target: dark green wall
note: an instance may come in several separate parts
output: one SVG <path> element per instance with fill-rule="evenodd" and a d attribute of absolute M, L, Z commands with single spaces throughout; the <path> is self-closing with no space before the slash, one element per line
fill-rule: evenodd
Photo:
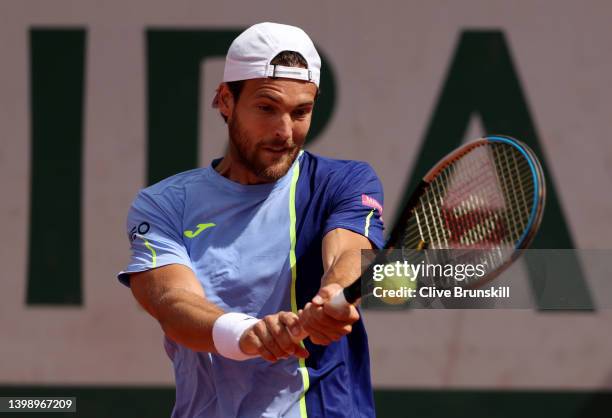
<path fill-rule="evenodd" d="M 380 390 L 375 392 L 378 418 L 581 418 L 610 417 L 612 408 L 612 392 L 513 391 L 452 391 L 446 390 L 434 391 L 412 390 L 398 391 Z M 169 418 L 174 400 L 174 392 L 173 388 L 119 387 L 0 387 L 0 396 L 75 396 L 77 400 L 77 413 L 55 413 L 49 416 L 53 418 L 65 417 L 70 418 Z M 22 413 L 6 415 L 24 418 L 29 414 Z M 43 414 L 30 414 L 36 418 L 41 418 Z"/>

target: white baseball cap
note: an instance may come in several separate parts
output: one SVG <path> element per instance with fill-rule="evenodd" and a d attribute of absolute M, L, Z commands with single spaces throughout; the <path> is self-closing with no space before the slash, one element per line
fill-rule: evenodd
<path fill-rule="evenodd" d="M 298 27 L 282 24 L 266 22 L 251 26 L 239 35 L 230 46 L 226 58 L 223 78 L 224 82 L 271 77 L 281 77 L 309 81 L 319 86 L 320 78 L 321 59 L 312 41 L 304 31 Z M 291 51 L 299 53 L 306 61 L 308 69 L 269 64 L 281 51 Z"/>

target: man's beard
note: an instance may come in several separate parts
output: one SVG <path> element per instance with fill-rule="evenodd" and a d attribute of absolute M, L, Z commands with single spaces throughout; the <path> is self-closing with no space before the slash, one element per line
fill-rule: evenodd
<path fill-rule="evenodd" d="M 288 143 L 282 140 L 266 140 L 253 147 L 247 132 L 240 123 L 235 113 L 234 117 L 228 121 L 230 143 L 239 162 L 249 170 L 253 174 L 259 178 L 267 182 L 272 182 L 277 180 L 285 175 L 293 163 L 299 152 L 299 147 L 292 141 Z M 272 163 L 265 163 L 261 157 L 261 154 L 266 152 L 262 147 L 283 147 L 288 148 L 287 152 L 283 154 Z"/>

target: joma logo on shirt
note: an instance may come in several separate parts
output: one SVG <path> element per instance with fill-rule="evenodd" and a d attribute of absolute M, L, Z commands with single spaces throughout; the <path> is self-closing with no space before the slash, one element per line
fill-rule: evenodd
<path fill-rule="evenodd" d="M 137 236 L 140 235 L 145 235 L 150 229 L 150 224 L 147 222 L 141 222 L 138 226 L 134 226 L 130 231 L 130 232 L 129 236 L 131 241 L 134 241 Z"/>
<path fill-rule="evenodd" d="M 205 223 L 203 224 L 199 224 L 197 225 L 197 229 L 194 231 L 190 230 L 186 230 L 184 231 L 184 235 L 188 238 L 194 238 L 200 234 L 203 231 L 209 228 L 216 226 L 216 224 L 212 223 Z"/>

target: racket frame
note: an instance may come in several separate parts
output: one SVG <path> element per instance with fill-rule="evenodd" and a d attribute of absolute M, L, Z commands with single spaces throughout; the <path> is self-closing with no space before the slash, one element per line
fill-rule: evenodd
<path fill-rule="evenodd" d="M 541 165 L 535 154 L 528 146 L 512 137 L 504 135 L 489 135 L 465 144 L 450 152 L 426 173 L 402 209 L 402 215 L 393 229 L 385 246 L 382 251 L 370 265 L 362 276 L 341 292 L 333 299 L 332 304 L 339 305 L 345 303 L 353 303 L 362 296 L 361 287 L 361 282 L 373 265 L 380 262 L 388 252 L 396 248 L 395 246 L 413 215 L 413 211 L 419 199 L 439 173 L 451 164 L 475 148 L 492 143 L 503 143 L 513 146 L 522 154 L 529 164 L 534 185 L 534 193 L 532 206 L 528 224 L 518 241 L 514 251 L 508 260 L 477 282 L 467 287 L 476 287 L 481 286 L 495 278 L 519 257 L 523 250 L 529 246 L 533 240 L 542 221 L 546 197 L 546 183 Z"/>

